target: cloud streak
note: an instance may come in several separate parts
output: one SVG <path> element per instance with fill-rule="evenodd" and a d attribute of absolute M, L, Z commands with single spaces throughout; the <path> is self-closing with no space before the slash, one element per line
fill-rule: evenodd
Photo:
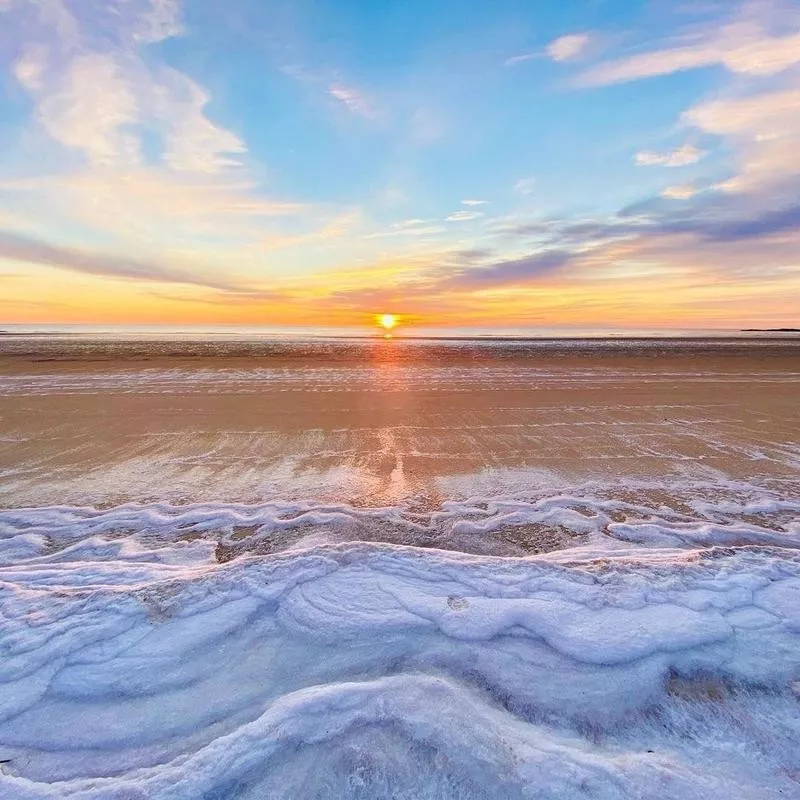
<path fill-rule="evenodd" d="M 679 200 L 685 200 L 694 196 L 698 191 L 690 184 L 684 184 L 668 187 L 661 192 L 661 196 L 668 199 Z"/>
<path fill-rule="evenodd" d="M 43 265 L 101 277 L 128 280 L 201 286 L 221 291 L 241 292 L 246 288 L 235 283 L 214 277 L 206 277 L 154 262 L 128 257 L 95 253 L 75 248 L 53 245 L 43 241 L 9 232 L 0 231 L 0 259 L 15 262 Z"/>
<path fill-rule="evenodd" d="M 508 58 L 503 62 L 504 66 L 511 66 L 541 58 L 548 58 L 557 62 L 563 62 L 577 59 L 583 55 L 591 40 L 589 33 L 577 33 L 562 36 L 548 43 L 543 49 L 517 55 Z"/>
<path fill-rule="evenodd" d="M 586 33 L 580 33 L 576 34 L 571 34 L 560 37 L 553 41 L 547 46 L 546 51 L 547 55 L 555 61 L 560 62 L 576 59 L 584 52 L 590 41 L 590 36 Z"/>
<path fill-rule="evenodd" d="M 542 56 L 537 52 L 533 52 L 531 53 L 526 53 L 510 57 L 503 62 L 504 66 L 511 66 L 533 60 Z"/>
<path fill-rule="evenodd" d="M 374 109 L 363 93 L 353 87 L 338 82 L 331 85 L 328 90 L 328 94 L 344 105 L 349 111 L 356 115 L 369 120 L 374 120 L 376 116 Z"/>
<path fill-rule="evenodd" d="M 640 166 L 654 166 L 679 167 L 693 164 L 697 162 L 706 154 L 691 144 L 686 144 L 673 151 L 660 153 L 652 151 L 641 151 L 636 154 L 635 159 L 635 163 Z"/>
<path fill-rule="evenodd" d="M 473 220 L 483 216 L 483 212 L 465 210 L 461 210 L 452 213 L 446 217 L 446 221 L 453 222 L 461 222 Z"/>
<path fill-rule="evenodd" d="M 578 79 L 578 84 L 586 87 L 611 85 L 719 65 L 732 73 L 751 76 L 774 76 L 800 64 L 800 32 L 795 11 L 788 11 L 780 17 L 786 29 L 778 34 L 769 32 L 758 15 L 759 5 L 748 4 L 728 24 L 711 26 L 691 43 L 652 50 L 616 60 L 603 62 L 588 69 Z"/>
<path fill-rule="evenodd" d="M 541 276 L 562 270 L 575 261 L 575 254 L 569 251 L 554 249 L 532 254 L 521 258 L 502 261 L 486 266 L 480 266 L 463 269 L 442 280 L 438 285 L 438 290 L 468 290 L 472 291 L 522 283 L 528 283 Z"/>

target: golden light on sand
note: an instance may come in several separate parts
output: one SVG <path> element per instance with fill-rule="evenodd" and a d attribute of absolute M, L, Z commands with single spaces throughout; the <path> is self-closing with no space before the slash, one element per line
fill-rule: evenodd
<path fill-rule="evenodd" d="M 379 325 L 388 331 L 394 328 L 398 322 L 397 315 L 385 313 L 383 314 L 376 315 L 376 319 Z"/>

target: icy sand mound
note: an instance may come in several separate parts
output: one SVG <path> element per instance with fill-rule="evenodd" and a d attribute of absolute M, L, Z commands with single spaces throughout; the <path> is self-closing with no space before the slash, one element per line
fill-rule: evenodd
<path fill-rule="evenodd" d="M 159 551 L 101 547 L 116 539 L 80 539 L 81 559 L 42 556 L 43 522 L 29 519 L 28 534 L 16 529 L 17 556 L 0 569 L 0 760 L 0 798 L 210 799 L 317 798 L 786 798 L 800 794 L 800 717 L 795 683 L 800 677 L 800 558 L 793 549 L 764 546 L 706 550 L 618 549 L 601 558 L 577 548 L 554 558 L 507 559 L 385 544 L 318 545 L 270 555 L 246 555 L 218 565 L 210 542 L 193 539 Z M 51 531 L 56 531 L 64 509 L 51 509 Z"/>

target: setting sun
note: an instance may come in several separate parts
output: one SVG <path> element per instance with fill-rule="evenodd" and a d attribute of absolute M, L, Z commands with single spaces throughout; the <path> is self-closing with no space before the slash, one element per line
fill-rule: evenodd
<path fill-rule="evenodd" d="M 398 324 L 398 319 L 396 315 L 386 313 L 388 314 L 383 314 L 377 315 L 377 320 L 380 326 L 381 326 L 388 331 L 394 328 Z"/>

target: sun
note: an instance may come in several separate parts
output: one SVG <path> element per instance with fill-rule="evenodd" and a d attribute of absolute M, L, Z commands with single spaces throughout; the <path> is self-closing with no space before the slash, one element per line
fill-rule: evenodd
<path fill-rule="evenodd" d="M 376 315 L 376 319 L 379 325 L 388 331 L 396 327 L 398 320 L 397 316 L 393 314 L 385 313 L 383 314 Z"/>

